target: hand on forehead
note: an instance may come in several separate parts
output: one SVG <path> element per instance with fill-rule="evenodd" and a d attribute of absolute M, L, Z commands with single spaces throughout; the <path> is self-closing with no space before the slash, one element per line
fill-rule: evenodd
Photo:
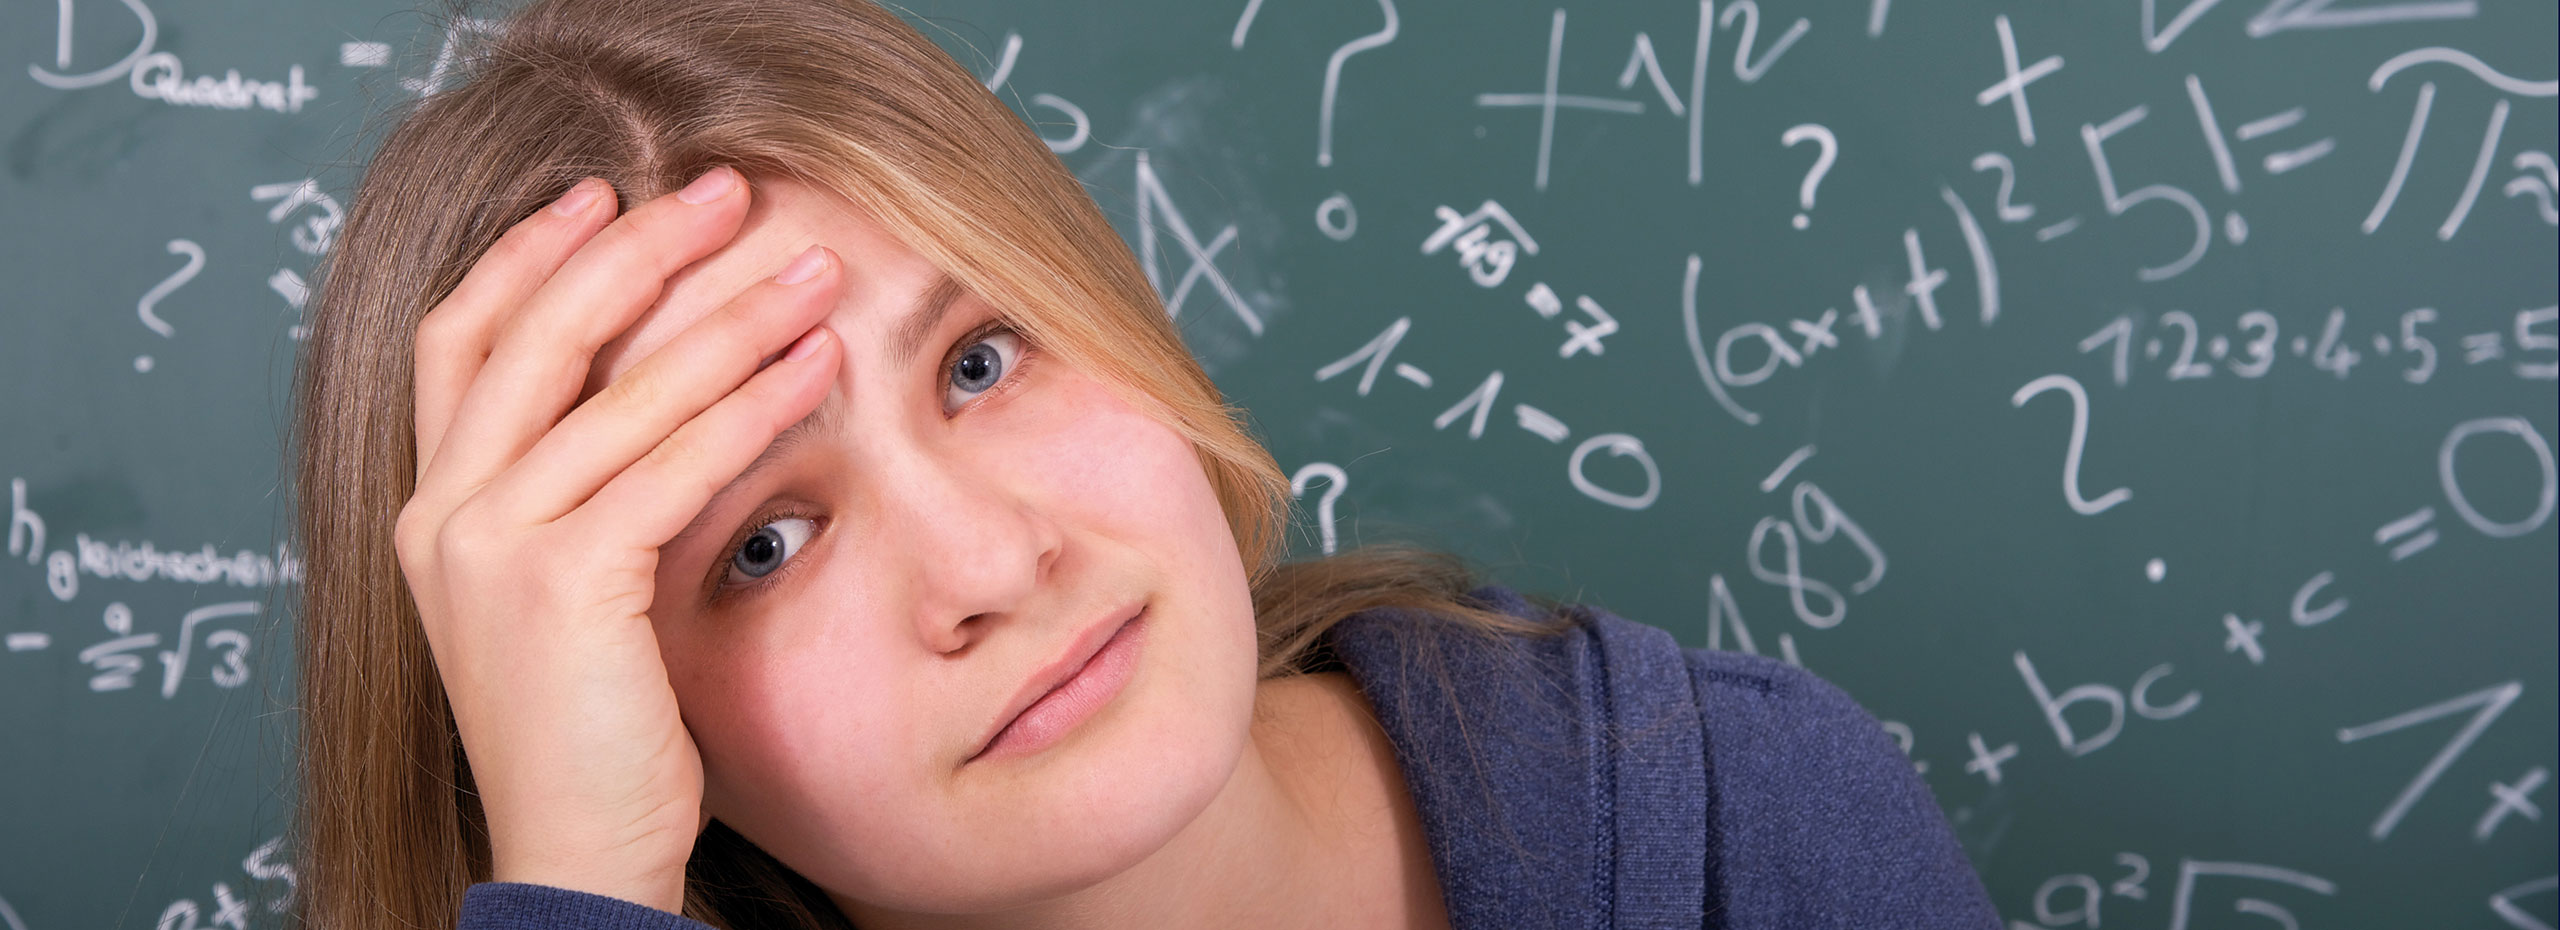
<path fill-rule="evenodd" d="M 843 261 L 845 282 L 840 306 L 829 314 L 826 325 L 851 347 L 878 341 L 888 321 L 876 319 L 892 308 L 901 307 L 933 282 L 934 268 L 883 232 L 862 213 L 835 194 L 787 179 L 755 179 L 748 213 L 736 237 L 709 255 L 669 277 L 658 300 L 628 329 L 598 350 L 582 396 L 590 396 L 704 318 L 721 309 L 753 283 L 772 276 L 813 243 L 833 249 Z"/>

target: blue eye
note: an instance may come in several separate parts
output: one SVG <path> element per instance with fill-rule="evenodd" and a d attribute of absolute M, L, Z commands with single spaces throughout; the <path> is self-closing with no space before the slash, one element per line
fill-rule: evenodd
<path fill-rule="evenodd" d="M 813 521 L 802 518 L 782 518 L 766 523 L 741 543 L 730 559 L 729 582 L 733 584 L 750 583 L 773 573 L 798 552 L 815 530 Z"/>
<path fill-rule="evenodd" d="M 1011 331 L 999 329 L 973 341 L 953 357 L 946 370 L 947 382 L 945 413 L 953 412 L 973 398 L 995 388 L 1018 363 L 1021 355 L 1021 339 Z"/>

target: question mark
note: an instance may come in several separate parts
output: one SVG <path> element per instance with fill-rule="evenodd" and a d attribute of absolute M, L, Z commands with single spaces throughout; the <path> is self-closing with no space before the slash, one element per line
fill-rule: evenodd
<path fill-rule="evenodd" d="M 137 305 L 138 315 L 145 326 L 164 337 L 174 337 L 174 328 L 153 311 L 157 302 L 194 277 L 201 269 L 205 260 L 203 249 L 191 240 L 173 239 L 165 246 L 170 254 L 187 256 L 188 261 L 186 265 L 157 284 L 142 297 Z M 147 372 L 153 369 L 154 361 L 150 355 L 138 355 L 133 363 L 137 372 Z"/>
<path fill-rule="evenodd" d="M 1392 42 L 1399 34 L 1399 21 L 1393 0 L 1377 0 L 1384 17 L 1383 27 L 1378 31 L 1347 41 L 1335 50 L 1328 60 L 1321 102 L 1318 166 L 1329 167 L 1332 162 L 1332 135 L 1334 106 L 1339 88 L 1341 67 L 1350 56 Z"/>
<path fill-rule="evenodd" d="M 1313 479 L 1322 478 L 1327 479 L 1327 488 L 1317 503 L 1317 517 L 1320 529 L 1322 554 L 1331 555 L 1336 551 L 1337 537 L 1334 525 L 1334 504 L 1347 487 L 1347 475 L 1339 466 L 1325 462 L 1314 462 L 1300 468 L 1293 476 L 1291 486 L 1293 498 L 1302 498 Z"/>
<path fill-rule="evenodd" d="M 1802 230 L 1808 228 L 1810 223 L 1809 211 L 1814 207 L 1817 188 L 1835 161 L 1839 146 L 1832 131 L 1819 124 L 1806 123 L 1789 128 L 1782 135 L 1782 144 L 1791 147 L 1807 139 L 1819 142 L 1821 151 L 1800 185 L 1799 200 L 1804 211 L 1794 215 L 1792 222 L 1795 229 Z"/>
<path fill-rule="evenodd" d="M 1328 59 L 1320 97 L 1317 164 L 1322 168 L 1332 165 L 1332 140 L 1333 118 L 1343 65 L 1350 56 L 1394 42 L 1400 31 L 1398 14 L 1393 0 L 1375 0 L 1383 13 L 1383 25 L 1378 31 L 1357 37 L 1338 46 Z M 1249 31 L 1263 0 L 1249 0 L 1233 29 L 1230 41 L 1231 48 L 1241 50 L 1246 43 Z"/>

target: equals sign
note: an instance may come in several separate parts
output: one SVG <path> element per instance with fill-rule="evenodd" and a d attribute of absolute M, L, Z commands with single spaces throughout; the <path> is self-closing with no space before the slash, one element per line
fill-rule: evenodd
<path fill-rule="evenodd" d="M 2503 355 L 2500 333 L 2493 331 L 2465 336 L 2462 340 L 2466 353 L 2465 361 L 2470 364 L 2478 364 L 2497 359 Z"/>
<path fill-rule="evenodd" d="M 2374 537 L 2376 544 L 2392 546 L 2391 555 L 2393 561 L 2401 561 L 2434 545 L 2439 539 L 2437 532 L 2429 526 L 2435 515 L 2432 507 L 2422 507 L 2416 512 L 2385 524 L 2377 530 Z"/>

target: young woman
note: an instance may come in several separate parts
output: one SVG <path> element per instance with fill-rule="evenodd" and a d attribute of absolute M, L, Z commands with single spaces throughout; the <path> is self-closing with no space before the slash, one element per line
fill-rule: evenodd
<path fill-rule="evenodd" d="M 1932 801 L 1878 725 L 1835 687 L 1778 662 L 1678 647 L 1667 634 L 1591 609 L 1530 602 L 1430 553 L 1384 548 L 1277 566 L 1288 482 L 1188 354 L 1133 257 L 1068 170 L 974 78 L 904 22 L 862 0 L 556 0 L 521 9 L 469 64 L 467 79 L 415 104 L 371 161 L 315 307 L 297 418 L 299 532 L 309 556 L 301 645 L 300 915 L 312 927 L 1996 927 L 1996 917 Z"/>

